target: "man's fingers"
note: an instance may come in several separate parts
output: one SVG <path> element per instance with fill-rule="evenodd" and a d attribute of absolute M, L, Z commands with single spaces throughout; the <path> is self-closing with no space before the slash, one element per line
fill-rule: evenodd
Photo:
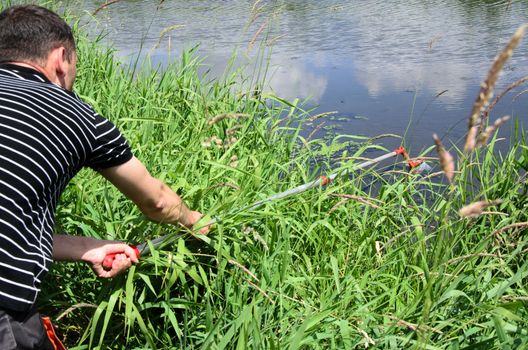
<path fill-rule="evenodd" d="M 92 269 L 99 278 L 107 278 L 112 276 L 109 276 L 110 272 L 111 271 L 107 271 L 101 266 L 103 265 L 94 265 L 93 264 Z"/>
<path fill-rule="evenodd" d="M 122 273 L 130 267 L 133 263 L 137 263 L 138 259 L 135 250 L 127 245 L 123 244 L 115 244 L 109 251 L 113 252 L 117 249 L 118 253 L 109 253 L 113 255 L 110 266 L 103 266 L 103 263 L 98 263 L 93 265 L 92 267 L 97 276 L 103 278 L 109 278 L 114 277 Z M 121 246 L 121 250 L 118 250 L 119 246 Z"/>
<path fill-rule="evenodd" d="M 112 271 L 115 271 L 116 274 L 118 274 L 129 268 L 132 264 L 132 262 L 130 258 L 129 258 L 124 254 L 118 254 L 116 257 L 112 266 Z"/>
<path fill-rule="evenodd" d="M 100 265 L 94 266 L 93 268 L 97 275 L 102 278 L 111 278 L 116 276 L 122 273 L 128 269 L 132 264 L 131 260 L 123 254 L 118 254 L 113 262 L 110 270 L 106 270 Z"/>
<path fill-rule="evenodd" d="M 133 263 L 137 263 L 139 260 L 135 249 L 128 245 L 123 243 L 118 243 L 114 244 L 108 245 L 105 247 L 106 251 L 106 255 L 112 254 L 116 256 L 120 254 L 118 253 L 125 254 Z"/>
<path fill-rule="evenodd" d="M 209 233 L 210 229 L 211 226 L 209 224 L 208 226 L 201 228 L 199 232 L 204 235 L 207 235 Z"/>
<path fill-rule="evenodd" d="M 139 261 L 139 257 L 137 252 L 139 252 L 139 250 L 137 250 L 128 245 L 123 245 L 125 246 L 125 250 L 124 251 L 126 255 L 126 257 L 128 257 L 132 263 L 138 263 Z"/>
<path fill-rule="evenodd" d="M 193 228 L 199 232 L 200 234 L 207 235 L 212 227 L 212 220 L 210 216 L 208 215 L 204 215 L 197 211 L 195 211 L 191 213 L 193 213 L 194 219 Z"/>

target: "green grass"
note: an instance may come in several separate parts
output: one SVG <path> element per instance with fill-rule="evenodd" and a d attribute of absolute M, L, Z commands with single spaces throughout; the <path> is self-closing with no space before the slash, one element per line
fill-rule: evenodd
<path fill-rule="evenodd" d="M 397 349 L 520 349 L 528 347 L 527 188 L 528 149 L 523 130 L 521 139 L 512 142 L 511 150 L 502 156 L 494 151 L 496 140 L 467 157 L 460 156 L 454 185 L 447 185 L 438 177 L 406 172 L 401 162 L 395 167 L 404 170 L 378 174 L 375 168 L 340 177 L 326 189 L 317 189 L 237 215 L 230 215 L 213 229 L 207 242 L 184 238 L 143 258 L 125 274 L 112 280 L 98 280 L 86 265 L 70 263 L 56 263 L 45 283 L 40 303 L 41 310 L 56 319 L 66 344 L 72 349 L 346 349 L 356 348 Z M 133 74 L 115 60 L 112 54 L 80 34 L 77 92 L 123 130 L 135 153 L 153 173 L 179 192 L 191 207 L 216 217 L 315 178 L 318 169 L 350 170 L 356 162 L 339 158 L 379 155 L 385 150 L 374 142 L 354 137 L 339 137 L 330 142 L 302 138 L 299 122 L 310 114 L 295 103 L 240 87 L 238 74 L 214 81 L 199 74 L 200 55 L 193 51 L 184 52 L 180 60 L 163 71 L 144 69 Z M 57 213 L 58 229 L 73 234 L 140 242 L 178 229 L 145 221 L 135 206 L 95 173 L 86 169 L 69 184 Z M 466 204 L 480 199 L 502 199 L 502 203 L 477 218 L 461 218 L 457 211 Z M 225 113 L 248 115 L 208 125 L 208 120 Z M 204 145 L 213 135 L 222 140 L 237 139 L 225 146 Z M 344 200 L 340 194 L 359 196 L 365 201 Z"/>

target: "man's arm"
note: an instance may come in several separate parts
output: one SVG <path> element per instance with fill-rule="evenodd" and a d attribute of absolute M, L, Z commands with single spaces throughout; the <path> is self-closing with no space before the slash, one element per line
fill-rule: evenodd
<path fill-rule="evenodd" d="M 154 221 L 163 223 L 180 224 L 186 227 L 190 228 L 203 217 L 200 212 L 190 210 L 178 195 L 168 186 L 161 181 L 151 176 L 151 175 L 145 167 L 137 158 L 134 157 L 124 164 L 109 168 L 97 170 L 99 173 L 107 179 L 114 185 L 126 196 L 136 204 L 145 216 Z M 203 228 L 200 233 L 207 233 L 209 228 Z"/>
<path fill-rule="evenodd" d="M 154 221 L 174 224 L 180 224 L 190 228 L 203 216 L 200 212 L 190 210 L 173 190 L 161 181 L 151 176 L 145 167 L 137 158 L 133 157 L 130 161 L 118 166 L 100 170 L 99 173 L 105 177 L 138 206 L 141 211 L 149 218 Z M 84 261 L 90 264 L 95 273 L 100 277 L 113 277 L 121 273 L 138 261 L 135 250 L 128 245 L 121 242 L 104 240 L 99 240 L 89 237 L 61 235 L 55 234 L 54 239 L 53 260 L 74 261 Z M 115 254 L 111 268 L 103 267 L 105 256 Z M 208 227 L 204 227 L 199 231 L 205 235 L 208 231 Z"/>

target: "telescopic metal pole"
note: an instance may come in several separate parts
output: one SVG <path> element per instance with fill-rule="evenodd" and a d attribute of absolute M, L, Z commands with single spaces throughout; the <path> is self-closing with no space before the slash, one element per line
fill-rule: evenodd
<path fill-rule="evenodd" d="M 232 215 L 245 211 L 252 210 L 265 204 L 274 201 L 297 194 L 301 193 L 317 186 L 324 186 L 335 179 L 340 173 L 335 173 L 328 176 L 321 176 L 315 180 L 285 191 L 268 197 L 264 199 L 257 201 L 252 204 L 242 208 L 237 209 L 223 216 Z M 181 233 L 172 233 L 150 240 L 150 246 L 148 241 L 133 247 L 136 251 L 137 256 L 148 254 L 151 246 L 156 248 L 182 235 Z M 400 147 L 392 152 L 391 152 L 361 163 L 354 167 L 354 169 L 361 169 L 398 155 L 403 155 L 408 158 L 406 151 L 403 147 Z M 110 254 L 105 257 L 104 266 L 111 269 L 113 259 L 115 258 L 115 254 Z M 221 221 L 221 217 L 213 217 L 208 223 L 204 225 L 204 227 L 212 225 Z M 200 229 L 202 227 L 193 229 L 195 231 Z"/>
<path fill-rule="evenodd" d="M 231 214 L 235 214 L 240 212 L 254 209 L 266 203 L 301 193 L 318 186 L 324 186 L 335 179 L 340 173 L 335 173 L 328 176 L 321 176 L 317 179 L 296 187 L 255 202 L 248 206 L 235 210 Z M 401 147 L 394 151 L 370 160 L 364 162 L 357 165 L 354 169 L 361 169 L 397 155 L 404 154 L 405 150 Z M 216 223 L 221 219 L 214 217 L 206 226 Z"/>

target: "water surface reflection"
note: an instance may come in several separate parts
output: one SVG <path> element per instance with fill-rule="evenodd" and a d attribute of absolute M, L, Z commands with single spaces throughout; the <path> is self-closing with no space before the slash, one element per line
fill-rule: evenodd
<path fill-rule="evenodd" d="M 108 38 L 124 59 L 136 56 L 140 50 L 151 54 L 155 62 L 167 63 L 177 57 L 184 48 L 198 44 L 214 74 L 221 74 L 235 47 L 239 48 L 242 57 L 255 57 L 263 46 L 272 44 L 270 88 L 284 98 L 310 98 L 310 104 L 320 106 L 316 112 L 338 111 L 340 132 L 372 136 L 382 133 L 406 134 L 407 142 L 419 148 L 431 144 L 431 133 L 445 134 L 454 141 L 464 135 L 467 116 L 479 87 L 494 57 L 520 24 L 528 21 L 528 1 L 460 1 L 450 0 L 434 1 L 412 0 L 404 2 L 391 0 L 371 0 L 358 2 L 322 0 L 256 1 L 233 0 L 220 2 L 203 0 L 177 1 L 164 1 L 157 6 L 150 1 L 128 0 L 113 4 L 96 14 L 100 28 L 109 32 Z M 514 81 L 528 75 L 528 45 L 525 39 L 509 62 L 498 83 L 498 91 Z M 528 95 L 512 99 L 523 87 L 509 94 L 497 107 L 492 118 L 511 113 L 524 123 L 528 121 Z M 88 11 L 94 11 L 99 2 L 82 2 Z"/>

